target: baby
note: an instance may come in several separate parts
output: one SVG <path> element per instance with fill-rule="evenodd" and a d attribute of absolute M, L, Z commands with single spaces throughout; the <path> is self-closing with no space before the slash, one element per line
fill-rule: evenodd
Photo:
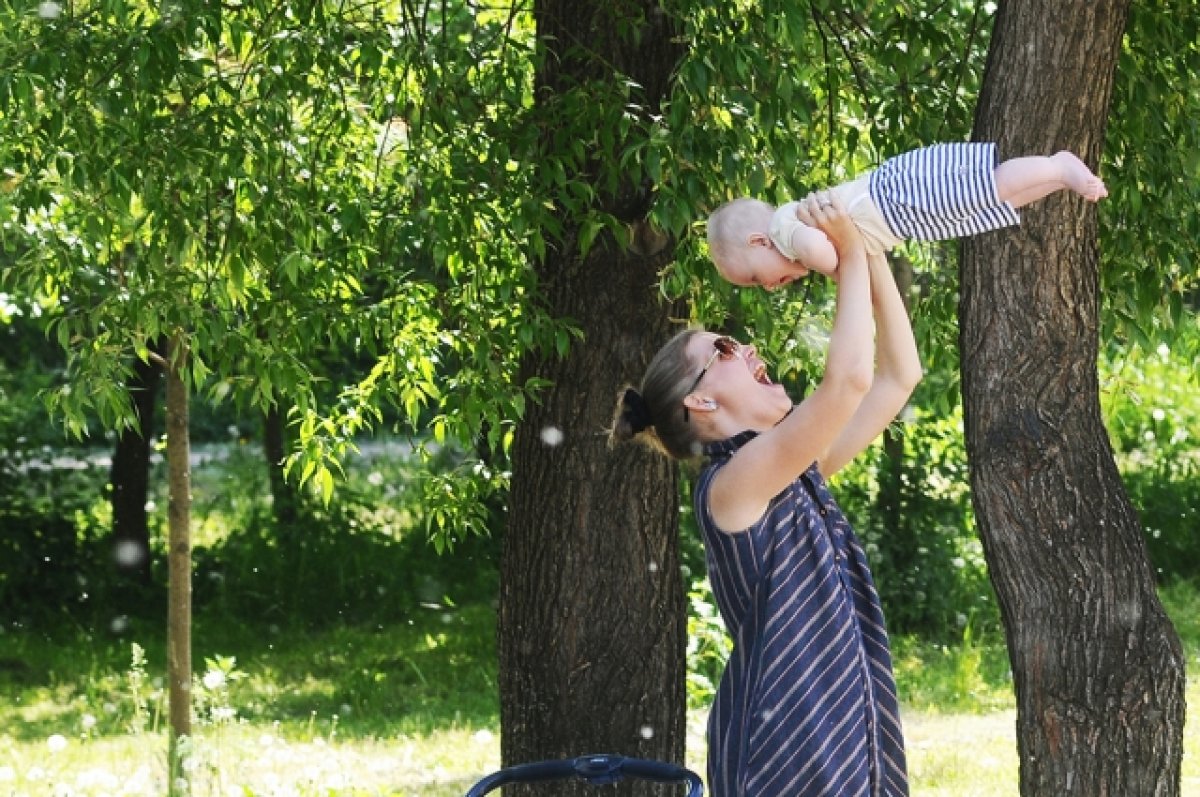
<path fill-rule="evenodd" d="M 1092 203 L 1108 195 L 1105 185 L 1074 153 L 1062 151 L 1050 156 L 1023 156 L 997 163 L 994 143 L 948 143 L 916 149 L 884 161 L 880 167 L 852 181 L 816 194 L 820 204 L 840 203 L 860 227 L 870 256 L 880 255 L 906 240 L 932 241 L 964 237 L 1021 223 L 1017 209 L 1058 191 L 1070 190 Z M 777 209 L 759 200 L 740 198 L 724 204 L 711 214 L 707 224 L 710 255 L 721 276 L 733 284 L 776 289 L 814 271 L 832 276 L 837 270 L 837 252 L 823 233 L 798 218 L 799 202 L 790 202 Z"/>

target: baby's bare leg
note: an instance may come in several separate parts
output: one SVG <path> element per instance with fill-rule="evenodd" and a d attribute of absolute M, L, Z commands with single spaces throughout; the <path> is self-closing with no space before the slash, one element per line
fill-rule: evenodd
<path fill-rule="evenodd" d="M 1052 156 L 1028 156 L 1007 160 L 997 166 L 994 173 L 1000 198 L 1018 208 L 1031 203 L 1060 190 L 1071 190 L 1086 200 L 1094 202 L 1106 196 L 1108 192 L 1102 180 L 1093 173 L 1079 158 L 1069 151 L 1061 151 Z"/>

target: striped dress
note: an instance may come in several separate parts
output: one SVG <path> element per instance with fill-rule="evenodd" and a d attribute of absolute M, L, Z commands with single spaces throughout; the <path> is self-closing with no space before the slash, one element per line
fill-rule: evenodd
<path fill-rule="evenodd" d="M 711 710 L 708 727 L 708 782 L 712 797 L 895 797 L 908 794 L 904 749 L 889 648 L 880 605 L 863 550 L 814 465 L 775 499 L 764 518 L 747 531 L 731 534 L 717 529 L 707 508 L 713 475 L 756 433 L 745 432 L 727 440 L 705 446 L 709 459 L 693 492 L 714 595 L 734 645 Z"/>

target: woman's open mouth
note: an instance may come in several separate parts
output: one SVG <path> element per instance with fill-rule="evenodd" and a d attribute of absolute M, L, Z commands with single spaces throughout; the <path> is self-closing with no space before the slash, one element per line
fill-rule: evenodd
<path fill-rule="evenodd" d="M 770 386 L 774 384 L 769 377 L 765 364 L 758 362 L 752 370 L 753 377 L 758 383 Z"/>

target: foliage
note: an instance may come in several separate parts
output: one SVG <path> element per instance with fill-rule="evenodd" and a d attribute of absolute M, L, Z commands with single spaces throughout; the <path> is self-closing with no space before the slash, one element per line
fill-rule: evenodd
<path fill-rule="evenodd" d="M 391 445 L 376 443 L 352 461 L 344 488 L 327 504 L 311 501 L 292 527 L 275 526 L 259 451 L 236 443 L 197 450 L 193 474 L 195 530 L 193 596 L 197 612 L 217 612 L 232 622 L 269 622 L 282 627 L 316 627 L 340 622 L 383 623 L 407 618 L 421 606 L 455 606 L 467 595 L 478 598 L 496 591 L 496 540 L 489 536 L 472 535 L 443 556 L 428 542 L 424 466 L 409 444 L 398 441 Z M 166 498 L 161 477 L 150 507 L 153 582 L 145 585 L 132 583 L 113 566 L 105 470 L 76 459 L 76 468 L 48 467 L 27 463 L 19 479 L 14 468 L 0 487 L 0 519 L 6 531 L 0 538 L 0 613 L 12 624 L 39 628 L 69 619 L 88 627 L 132 632 L 160 622 L 165 593 Z"/>
<path fill-rule="evenodd" d="M 1140 515 L 1153 563 L 1164 580 L 1192 576 L 1200 566 L 1200 545 L 1194 532 L 1200 519 L 1200 401 L 1196 393 L 1195 350 L 1200 343 L 1200 326 L 1194 317 L 1177 327 L 1174 347 L 1163 343 L 1150 352 L 1139 348 L 1109 347 L 1104 396 L 1105 414 L 1127 490 Z"/>
<path fill-rule="evenodd" d="M 1159 590 L 1165 609 L 1171 617 L 1176 630 L 1186 651 L 1192 652 L 1191 661 L 1200 663 L 1200 588 L 1197 584 L 1193 573 L 1191 578 L 1177 578 L 1169 580 Z"/>
<path fill-rule="evenodd" d="M 570 325 L 549 321 L 538 308 L 525 261 L 543 250 L 546 209 L 527 183 L 531 128 L 522 117 L 531 74 L 524 50 L 530 36 L 528 16 L 446 5 L 434 18 L 411 6 L 244 3 L 234 12 L 200 2 L 9 5 L 0 8 L 0 155 L 7 168 L 0 204 L 4 257 L 0 285 L 40 312 L 41 322 L 68 355 L 68 383 L 49 397 L 71 431 L 85 436 L 93 419 L 109 430 L 132 420 L 123 386 L 133 357 L 147 359 L 153 341 L 182 329 L 190 341 L 189 381 L 193 387 L 261 409 L 279 403 L 291 411 L 298 442 L 292 472 L 330 494 L 338 462 L 353 450 L 353 438 L 396 410 L 403 425 L 428 427 L 434 440 L 500 449 L 535 385 L 512 384 L 519 348 L 538 346 L 561 353 L 570 341 Z M 361 367 L 350 379 L 327 385 L 318 362 L 348 353 Z M 456 525 L 456 502 L 437 496 L 451 534 L 481 529 L 469 513 Z"/>
<path fill-rule="evenodd" d="M 1116 79 L 1102 171 L 1111 194 L 1099 207 L 1105 304 L 1103 340 L 1118 341 L 1153 351 L 1162 340 L 1171 342 L 1197 308 L 1198 264 L 1195 241 L 1200 239 L 1200 219 L 1179 209 L 1195 207 L 1200 199 L 1200 129 L 1195 121 L 1200 117 L 1200 17 L 1196 0 L 1173 0 L 1161 5 L 1132 4 Z"/>
<path fill-rule="evenodd" d="M 356 435 L 394 402 L 401 426 L 428 429 L 433 441 L 477 447 L 482 457 L 444 460 L 419 481 L 424 521 L 442 545 L 495 524 L 488 504 L 506 485 L 504 447 L 536 384 L 512 385 L 516 357 L 527 348 L 564 352 L 573 332 L 541 317 L 527 263 L 545 250 L 559 223 L 545 205 L 553 195 L 563 212 L 585 213 L 590 201 L 577 170 L 590 156 L 580 145 L 535 166 L 529 95 L 533 67 L 529 16 L 447 6 L 438 28 L 408 11 L 245 5 L 234 15 L 186 2 L 163 11 L 139 4 L 74 6 L 52 16 L 9 5 L 0 59 L 7 68 L 0 96 L 5 154 L 3 278 L 32 321 L 35 309 L 70 354 L 70 391 L 58 393 L 61 408 L 78 423 L 88 405 L 112 426 L 123 372 L 153 336 L 176 324 L 195 331 L 198 343 L 192 378 L 215 398 L 291 403 L 304 457 L 295 471 L 331 488 L 331 461 L 347 457 Z M 786 295 L 731 290 L 711 278 L 697 221 L 705 209 L 737 192 L 787 198 L 855 173 L 881 157 L 927 141 L 965 136 L 990 25 L 987 3 L 836 9 L 817 4 L 672 3 L 694 45 L 679 68 L 672 102 L 657 117 L 636 106 L 636 87 L 627 86 L 629 111 L 610 128 L 647 134 L 597 142 L 616 164 L 646 174 L 659 188 L 651 219 L 681 240 L 680 259 L 664 273 L 663 293 L 692 299 L 693 316 L 758 340 L 788 385 L 799 390 L 819 371 L 832 292 L 818 283 L 804 304 Z M 957 633 L 964 619 L 988 617 L 990 600 L 964 494 L 962 448 L 956 441 L 955 278 L 946 249 L 918 246 L 915 317 L 929 371 L 911 422 L 903 427 L 904 466 L 898 477 L 879 451 L 842 477 L 838 493 L 871 551 L 890 617 L 897 627 Z M 1195 191 L 1189 141 L 1195 92 L 1163 90 L 1190 80 L 1197 55 L 1194 14 L 1162 16 L 1135 8 L 1121 69 L 1109 146 L 1111 200 L 1101 206 L 1110 313 L 1144 344 L 1168 325 L 1180 331 L 1191 279 L 1189 235 L 1166 236 L 1150 251 L 1140 240 Z M 303 521 L 323 533 L 282 535 L 263 506 L 237 519 L 239 533 L 200 547 L 197 597 L 241 614 L 256 608 L 226 585 L 246 578 L 277 600 L 295 568 L 348 588 L 342 606 L 364 597 L 368 559 L 338 553 L 355 528 L 392 528 L 352 482 L 342 498 Z M 1143 511 L 1159 566 L 1186 565 L 1194 464 L 1182 454 L 1195 438 L 1176 439 L 1188 393 L 1179 393 L 1160 419 L 1129 402 L 1114 409 L 1131 492 Z M 100 510 L 75 487 L 61 486 L 63 540 L 91 539 L 93 560 L 103 562 L 99 527 L 77 528 Z M 35 428 L 27 400 L 6 402 L 1 419 L 10 429 Z M 899 484 L 901 528 L 885 521 L 880 493 L 888 479 Z M 323 366 L 351 345 L 357 367 L 325 385 Z M 24 371 L 1 373 L 6 396 L 40 380 Z M 336 617 L 336 601 L 311 601 L 315 618 Z M 1153 269 L 1127 267 L 1130 253 L 1154 255 Z M 1194 338 L 1176 335 L 1183 361 L 1198 348 Z M 34 550 L 16 531 L 9 547 Z M 1152 184 L 1162 201 L 1141 201 Z M 1171 101 L 1144 103 L 1148 91 Z M 60 592 L 77 594 L 63 575 Z"/>
<path fill-rule="evenodd" d="M 917 711 L 946 713 L 957 712 L 976 714 L 1013 707 L 1013 685 L 1007 650 L 997 623 L 989 631 L 982 631 L 968 623 L 961 628 L 957 636 L 944 642 L 932 641 L 909 635 L 893 636 L 892 652 L 899 694 L 902 704 Z"/>
<path fill-rule="evenodd" d="M 99 607 L 121 605 L 125 590 L 113 566 L 107 509 L 101 490 L 108 474 L 84 461 L 55 462 L 49 451 L 0 460 L 0 563 L 0 610 L 9 625 L 38 627 L 52 618 L 54 623 L 76 614 L 89 615 Z"/>
<path fill-rule="evenodd" d="M 277 527 L 272 516 L 260 461 L 253 450 L 236 446 L 227 458 L 195 471 L 196 512 L 207 519 L 196 535 L 194 599 L 199 610 L 212 610 L 232 619 L 268 621 L 281 626 L 298 625 L 317 627 L 332 623 L 384 623 L 406 618 L 419 606 L 455 606 L 465 595 L 480 596 L 495 592 L 496 539 L 474 534 L 455 547 L 452 555 L 439 556 L 425 532 L 429 524 L 425 465 L 405 440 L 382 440 L 364 447 L 364 452 L 351 460 L 344 483 L 328 504 L 308 502 L 292 527 Z M 442 459 L 453 461 L 447 450 Z"/>
<path fill-rule="evenodd" d="M 919 633 L 933 640 L 956 640 L 969 625 L 988 630 L 996 629 L 999 620 L 980 542 L 977 538 L 968 488 L 966 456 L 960 413 L 940 419 L 913 408 L 902 423 L 893 425 L 889 431 L 897 440 L 901 462 L 893 462 L 884 446 L 876 446 L 836 476 L 834 492 L 865 547 L 892 632 Z"/>
<path fill-rule="evenodd" d="M 699 708 L 711 704 L 732 648 L 732 643 L 716 606 L 709 582 L 705 579 L 693 584 L 689 596 L 687 664 L 687 691 L 689 708 Z"/>
<path fill-rule="evenodd" d="M 55 386 L 62 375 L 62 358 L 51 344 L 40 335 L 33 320 L 28 317 L 27 310 L 11 297 L 0 292 L 0 458 L 50 445 L 62 445 L 62 435 L 55 428 L 39 398 L 41 392 Z"/>
<path fill-rule="evenodd" d="M 314 480 L 327 494 L 357 435 L 388 420 L 478 454 L 484 468 L 465 462 L 427 495 L 442 544 L 487 527 L 485 507 L 507 484 L 505 448 L 526 405 L 546 385 L 514 383 L 516 362 L 526 350 L 562 355 L 578 334 L 568 319 L 547 319 L 529 264 L 563 243 L 588 248 L 599 234 L 626 235 L 614 219 L 596 213 L 589 167 L 655 186 L 649 220 L 678 240 L 678 259 L 663 272 L 662 292 L 691 301 L 691 318 L 754 336 L 789 384 L 802 384 L 820 370 L 820 334 L 802 334 L 829 308 L 828 286 L 818 286 L 809 305 L 717 284 L 707 264 L 700 219 L 715 203 L 739 193 L 788 198 L 859 172 L 885 156 L 926 142 L 967 136 L 995 6 L 987 3 L 871 4 L 851 9 L 816 3 L 673 0 L 663 8 L 678 18 L 690 48 L 675 74 L 671 100 L 662 110 L 642 107 L 638 85 L 616 80 L 619 103 L 564 98 L 554 118 L 536 118 L 530 93 L 537 67 L 532 15 L 524 6 L 477 9 L 464 4 L 359 5 L 242 3 L 235 12 L 199 3 L 11 3 L 0 9 L 0 153 L 5 164 L 0 203 L 4 256 L 0 287 L 31 309 L 69 354 L 67 388 L 51 395 L 74 431 L 128 422 L 122 377 L 156 336 L 178 328 L 193 336 L 192 383 L 215 399 L 290 410 L 298 443 L 291 474 Z M 1167 215 L 1195 199 L 1194 125 L 1195 15 L 1137 8 L 1131 17 L 1104 166 L 1114 197 L 1100 207 L 1110 308 L 1105 324 L 1123 339 L 1151 340 L 1155 325 L 1178 324 L 1194 280 L 1189 241 Z M 916 325 L 932 383 L 925 409 L 952 412 L 957 384 L 952 257 L 944 247 L 915 247 L 908 253 L 917 268 Z M 559 241 L 566 218 L 580 222 L 579 241 Z M 1146 229 L 1171 230 L 1152 249 L 1142 246 Z M 548 126 L 559 131 L 550 152 L 540 142 Z M 623 110 L 614 119 L 595 116 L 613 105 Z"/>

